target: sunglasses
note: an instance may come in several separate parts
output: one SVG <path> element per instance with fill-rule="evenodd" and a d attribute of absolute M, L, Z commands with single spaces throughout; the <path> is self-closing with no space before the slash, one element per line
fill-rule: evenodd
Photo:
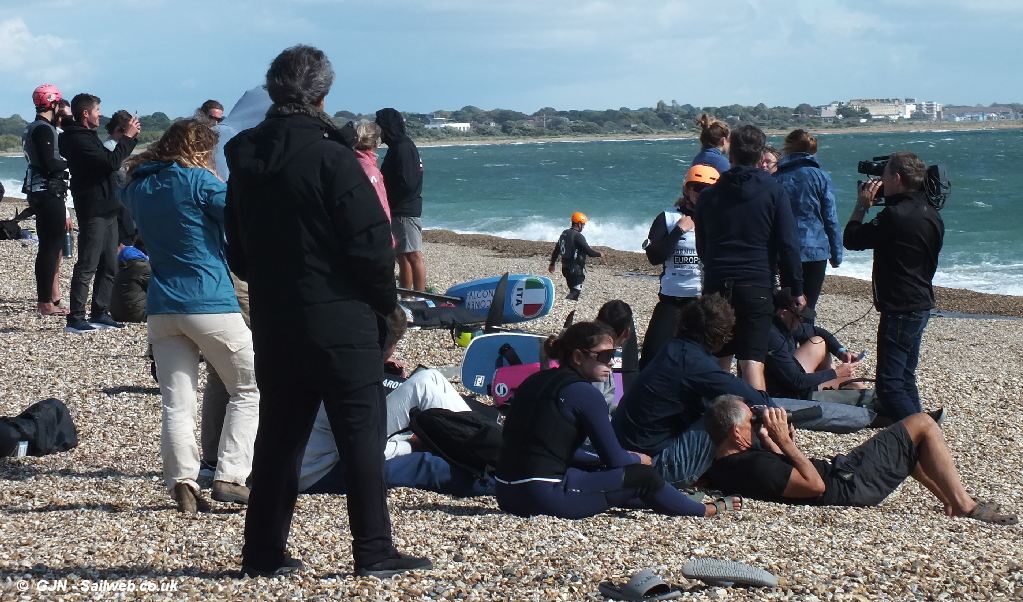
<path fill-rule="evenodd" d="M 593 357 L 597 362 L 610 365 L 611 364 L 615 354 L 615 349 L 608 349 L 602 351 L 596 352 L 589 350 L 584 350 L 584 352 Z"/>
<path fill-rule="evenodd" d="M 216 117 L 211 115 L 207 115 L 208 118 L 216 122 L 217 123 L 221 123 L 224 119 L 224 117 Z"/>

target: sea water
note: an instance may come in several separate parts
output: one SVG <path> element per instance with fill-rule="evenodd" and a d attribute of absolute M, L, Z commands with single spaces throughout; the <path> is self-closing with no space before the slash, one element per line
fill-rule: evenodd
<path fill-rule="evenodd" d="M 420 148 L 424 164 L 424 226 L 531 240 L 554 241 L 567 225 L 572 211 L 584 211 L 591 219 L 584 232 L 591 244 L 639 252 L 653 218 L 678 198 L 682 178 L 698 148 L 696 140 L 649 140 L 521 143 Z M 840 227 L 844 226 L 855 201 L 858 161 L 901 150 L 913 151 L 927 162 L 945 165 L 952 183 L 952 194 L 942 213 L 947 232 L 935 284 L 995 293 L 1023 295 L 1023 209 L 1020 204 L 1023 181 L 1023 130 L 986 130 L 819 135 L 818 159 L 832 177 L 837 198 Z M 844 265 L 827 273 L 870 279 L 871 252 L 845 252 Z M 10 196 L 20 196 L 23 158 L 0 158 L 0 176 Z M 781 140 L 773 137 L 771 143 L 780 148 Z"/>

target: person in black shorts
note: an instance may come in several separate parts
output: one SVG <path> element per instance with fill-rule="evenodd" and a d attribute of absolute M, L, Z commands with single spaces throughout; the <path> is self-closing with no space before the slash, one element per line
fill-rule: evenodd
<path fill-rule="evenodd" d="M 585 277 L 585 265 L 586 257 L 600 257 L 601 253 L 592 249 L 581 232 L 588 220 L 587 216 L 581 212 L 574 212 L 571 217 L 571 226 L 562 233 L 552 252 L 548 272 L 553 273 L 557 261 L 560 255 L 562 262 L 562 273 L 566 280 L 569 292 L 565 299 L 578 300 Z"/>
<path fill-rule="evenodd" d="M 977 501 L 966 491 L 941 431 L 933 417 L 925 413 L 914 414 L 889 427 L 846 454 L 837 455 L 830 459 L 808 459 L 796 445 L 785 411 L 777 408 L 758 408 L 758 420 L 738 396 L 720 396 L 705 415 L 705 428 L 716 446 L 715 459 L 707 474 L 714 488 L 765 501 L 791 504 L 847 506 L 877 506 L 908 477 L 914 477 L 940 500 L 948 517 L 966 517 L 1001 525 L 1017 524 L 1017 516 L 1000 512 L 998 504 Z M 754 435 L 759 439 L 760 449 L 753 448 Z"/>
<path fill-rule="evenodd" d="M 723 368 L 729 369 L 732 354 L 736 356 L 741 377 L 754 388 L 765 391 L 764 371 L 768 334 L 774 309 L 772 299 L 772 258 L 776 258 L 781 274 L 781 284 L 790 288 L 800 307 L 806 303 L 802 288 L 802 268 L 792 208 L 784 188 L 768 173 L 757 167 L 766 144 L 766 135 L 755 126 L 744 126 L 731 133 L 729 151 L 732 166 L 714 185 L 701 193 L 694 214 L 697 252 L 704 268 L 703 295 L 718 293 L 730 301 L 736 316 L 735 336 L 731 343 L 717 353 Z"/>

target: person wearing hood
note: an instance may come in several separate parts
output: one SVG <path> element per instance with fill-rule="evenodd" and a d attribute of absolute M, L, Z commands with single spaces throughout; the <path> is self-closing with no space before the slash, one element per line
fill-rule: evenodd
<path fill-rule="evenodd" d="M 817 151 L 817 139 L 804 130 L 798 128 L 786 136 L 783 149 L 784 156 L 778 163 L 775 179 L 784 187 L 790 200 L 796 224 L 803 275 L 803 289 L 809 308 L 814 309 L 822 289 L 828 260 L 834 269 L 842 263 L 842 232 L 839 227 L 835 197 L 830 175 L 821 169 L 820 164 L 815 155 Z"/>
<path fill-rule="evenodd" d="M 757 167 L 766 144 L 766 135 L 755 126 L 743 126 L 730 134 L 729 152 L 732 168 L 720 176 L 718 183 L 701 193 L 694 214 L 697 251 L 704 268 L 703 294 L 720 293 L 731 305 L 735 314 L 735 338 L 717 353 L 723 367 L 730 366 L 732 354 L 736 356 L 741 376 L 755 389 L 765 391 L 764 372 L 768 336 L 774 311 L 772 296 L 773 276 L 773 258 L 777 258 L 781 274 L 781 284 L 790 288 L 800 307 L 806 304 L 802 288 L 802 273 L 791 205 L 784 189 L 771 175 Z"/>
<path fill-rule="evenodd" d="M 390 209 L 391 225 L 399 269 L 399 281 L 402 288 L 425 291 L 426 269 L 422 249 L 422 197 L 423 165 L 416 145 L 407 134 L 405 120 L 399 112 L 392 108 L 383 108 L 376 112 L 376 123 L 381 127 L 381 139 L 388 147 L 381 168 Z"/>
<path fill-rule="evenodd" d="M 71 176 L 70 187 L 79 224 L 78 253 L 71 281 L 70 307 L 65 332 L 80 333 L 106 328 L 119 328 L 124 326 L 111 318 L 108 310 L 116 272 L 119 235 L 117 219 L 122 204 L 115 193 L 114 175 L 135 148 L 141 127 L 137 118 L 131 117 L 113 151 L 107 150 L 97 134 L 101 115 L 100 97 L 83 93 L 72 98 L 71 108 L 75 121 L 66 125 L 59 137 L 60 154 L 67 160 Z M 94 284 L 90 318 L 87 322 L 85 313 L 90 284 Z"/>
<path fill-rule="evenodd" d="M 287 555 L 286 547 L 298 492 L 300 462 L 321 401 L 331 424 L 337 447 L 344 450 L 344 473 L 352 484 L 347 501 L 355 573 L 360 576 L 388 577 L 405 571 L 432 567 L 427 559 L 404 555 L 393 546 L 384 477 L 385 417 L 383 385 L 383 345 L 390 323 L 404 322 L 393 277 L 394 256 L 389 225 L 376 194 L 344 136 L 322 109 L 335 74 L 323 51 L 303 44 L 286 49 L 273 60 L 266 74 L 266 88 L 273 103 L 262 124 L 238 134 L 224 148 L 229 170 L 226 216 L 228 262 L 235 275 L 249 283 L 250 316 L 260 394 L 260 411 L 242 553 L 242 571 L 248 575 L 276 576 L 303 568 L 302 562 Z"/>

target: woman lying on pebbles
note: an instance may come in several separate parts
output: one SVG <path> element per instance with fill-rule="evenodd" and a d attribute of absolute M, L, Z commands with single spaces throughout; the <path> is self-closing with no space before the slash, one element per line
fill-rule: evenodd
<path fill-rule="evenodd" d="M 560 368 L 540 372 L 526 379 L 518 389 L 504 425 L 503 442 L 496 473 L 496 495 L 499 506 L 507 512 L 521 516 L 544 515 L 575 519 L 596 515 L 613 507 L 648 508 L 662 514 L 688 516 L 714 516 L 722 511 L 741 509 L 741 497 L 722 498 L 706 504 L 693 501 L 665 482 L 650 465 L 650 457 L 622 449 L 611 427 L 604 398 L 592 384 L 608 379 L 615 350 L 612 333 L 604 324 L 583 322 L 571 326 L 558 338 L 552 337 L 544 344 L 547 357 L 559 361 Z M 596 455 L 579 448 L 588 436 Z"/>

